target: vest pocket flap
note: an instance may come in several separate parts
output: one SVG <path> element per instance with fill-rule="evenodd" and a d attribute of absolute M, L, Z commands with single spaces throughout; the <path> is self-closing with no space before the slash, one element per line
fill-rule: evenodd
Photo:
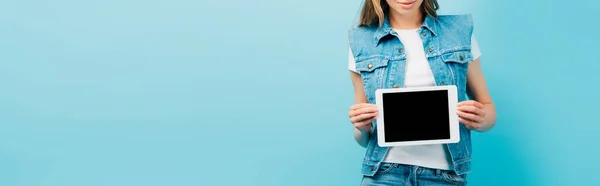
<path fill-rule="evenodd" d="M 469 51 L 452 51 L 454 52 L 449 52 L 442 55 L 442 59 L 446 62 L 463 63 L 467 63 L 472 61 L 473 60 L 472 53 Z"/>
<path fill-rule="evenodd" d="M 356 62 L 356 69 L 357 71 L 370 72 L 378 68 L 387 66 L 388 65 L 388 61 L 387 59 L 383 59 L 374 58 L 370 59 L 367 59 Z"/>

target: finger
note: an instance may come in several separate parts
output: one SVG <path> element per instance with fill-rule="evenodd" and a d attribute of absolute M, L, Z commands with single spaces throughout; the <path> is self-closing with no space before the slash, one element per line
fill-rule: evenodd
<path fill-rule="evenodd" d="M 458 110 L 461 111 L 471 113 L 482 116 L 485 114 L 485 110 L 482 109 L 474 106 L 461 106 L 463 107 L 458 107 Z"/>
<path fill-rule="evenodd" d="M 352 110 L 355 110 L 363 106 L 361 105 L 363 104 L 355 104 L 349 107 L 351 108 L 348 109 Z"/>
<path fill-rule="evenodd" d="M 467 100 L 469 101 L 465 101 L 458 103 L 458 106 L 474 106 L 479 108 L 483 108 L 485 106 L 479 102 L 472 100 Z"/>
<path fill-rule="evenodd" d="M 481 123 L 484 119 L 484 118 L 478 115 L 477 115 L 470 113 L 459 111 L 457 111 L 457 114 L 462 118 L 476 122 L 477 122 Z"/>
<path fill-rule="evenodd" d="M 364 114 L 370 114 L 377 113 L 379 112 L 375 109 L 360 109 L 362 110 L 351 111 L 349 114 L 349 116 L 350 118 L 358 116 Z"/>
<path fill-rule="evenodd" d="M 476 113 L 478 109 L 477 107 L 468 105 L 464 105 L 460 107 L 458 107 L 458 110 L 465 112 L 474 113 Z"/>
<path fill-rule="evenodd" d="M 457 111 L 457 114 L 462 118 L 470 120 L 475 122 L 479 122 L 478 123 L 483 121 L 484 120 L 483 117 L 473 114 L 460 111 Z"/>
<path fill-rule="evenodd" d="M 472 130 L 476 128 L 474 127 L 473 127 L 471 122 L 473 121 L 469 121 L 462 118 L 459 118 L 459 122 L 463 124 L 464 124 L 467 129 Z"/>
<path fill-rule="evenodd" d="M 366 125 L 370 125 L 376 118 L 377 117 L 373 117 L 373 118 L 358 122 L 353 124 L 355 126 L 353 127 L 359 128 L 364 127 Z"/>
<path fill-rule="evenodd" d="M 471 121 L 465 120 L 464 119 L 464 123 L 463 123 L 467 129 L 473 130 L 478 129 L 482 126 L 481 125 Z"/>
<path fill-rule="evenodd" d="M 370 119 L 377 116 L 378 113 L 367 113 L 365 114 L 361 114 L 357 116 L 350 118 L 351 122 L 354 123 L 363 122 L 365 120 Z"/>
<path fill-rule="evenodd" d="M 366 106 L 373 105 L 369 103 L 357 103 L 359 104 L 355 104 L 350 107 L 350 110 L 356 110 L 362 108 Z"/>
<path fill-rule="evenodd" d="M 463 101 L 458 104 L 460 105 L 474 105 L 478 102 L 477 101 L 471 100 L 465 100 L 467 101 Z"/>
<path fill-rule="evenodd" d="M 457 105 L 459 106 L 463 106 L 472 105 L 468 102 L 472 102 L 472 100 L 466 100 L 468 101 L 463 101 L 458 103 Z"/>
<path fill-rule="evenodd" d="M 377 117 L 372 117 L 374 118 L 366 119 L 368 120 L 358 122 L 354 124 L 354 127 L 361 127 L 365 125 L 367 125 L 373 122 L 376 118 Z"/>
<path fill-rule="evenodd" d="M 377 112 L 378 110 L 378 108 L 374 106 L 368 106 L 355 110 L 353 110 L 349 112 L 349 116 L 352 117 L 362 114 L 369 113 Z"/>
<path fill-rule="evenodd" d="M 473 129 L 477 129 L 481 127 L 481 124 L 476 122 L 467 120 L 463 118 L 459 118 L 459 121 L 464 124 L 467 128 L 472 130 Z"/>

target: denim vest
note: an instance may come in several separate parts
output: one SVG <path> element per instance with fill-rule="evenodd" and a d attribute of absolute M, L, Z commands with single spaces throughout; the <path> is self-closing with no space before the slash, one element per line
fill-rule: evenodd
<path fill-rule="evenodd" d="M 457 86 L 459 102 L 467 100 L 466 85 L 466 77 L 469 62 L 473 60 L 471 49 L 471 38 L 473 27 L 472 16 L 468 15 L 441 15 L 435 18 L 426 16 L 422 25 L 418 31 L 422 39 L 426 57 L 438 86 L 453 85 Z M 383 26 L 367 26 L 349 29 L 349 43 L 356 62 L 356 69 L 361 75 L 368 103 L 375 103 L 375 89 L 404 87 L 404 81 L 406 62 L 406 55 L 402 44 L 391 27 L 386 15 Z M 471 168 L 471 139 L 470 130 L 460 123 L 460 142 L 444 145 L 450 153 L 451 164 L 458 175 L 469 172 Z M 369 140 L 362 165 L 362 174 L 370 176 L 375 174 L 390 148 L 378 146 L 376 133 L 374 133 Z M 373 124 L 376 132 L 376 120 Z"/>

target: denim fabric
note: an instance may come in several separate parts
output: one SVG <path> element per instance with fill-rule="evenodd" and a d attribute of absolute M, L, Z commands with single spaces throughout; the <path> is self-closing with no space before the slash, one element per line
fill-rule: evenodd
<path fill-rule="evenodd" d="M 453 171 L 433 169 L 423 167 L 384 162 L 379 167 L 379 169 L 375 175 L 371 176 L 363 176 L 362 182 L 361 186 L 463 186 L 467 184 L 466 174 L 458 175 Z"/>
<path fill-rule="evenodd" d="M 440 86 L 447 85 L 453 85 L 457 87 L 459 101 L 464 101 L 468 99 L 466 92 L 466 76 L 469 62 L 473 60 L 471 49 L 471 38 L 473 27 L 471 15 L 441 15 L 435 18 L 426 16 L 421 27 L 418 31 L 422 38 L 425 54 L 435 78 L 436 85 Z M 373 26 L 356 27 L 349 30 L 349 43 L 356 62 L 356 69 L 361 75 L 368 103 L 375 103 L 375 90 L 383 88 L 403 87 L 406 63 L 406 56 L 403 45 L 397 37 L 396 33 L 391 27 L 386 16 L 384 23 L 381 27 Z M 460 175 L 471 171 L 471 138 L 470 131 L 461 123 L 460 128 L 460 142 L 444 145 L 450 153 L 452 169 Z M 377 135 L 371 135 L 363 161 L 361 172 L 365 175 L 370 176 L 374 175 L 380 168 L 382 161 L 390 148 L 378 146 Z M 376 120 L 373 125 L 376 129 Z"/>

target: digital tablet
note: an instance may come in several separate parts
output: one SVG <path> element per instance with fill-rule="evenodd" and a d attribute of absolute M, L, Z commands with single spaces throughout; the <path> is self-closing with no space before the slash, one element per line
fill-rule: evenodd
<path fill-rule="evenodd" d="M 416 145 L 439 144 L 456 143 L 460 140 L 457 110 L 458 99 L 456 86 L 450 85 L 448 86 L 412 87 L 404 88 L 382 89 L 376 90 L 376 104 L 379 110 L 379 113 L 376 119 L 378 142 L 379 146 L 399 146 Z"/>

